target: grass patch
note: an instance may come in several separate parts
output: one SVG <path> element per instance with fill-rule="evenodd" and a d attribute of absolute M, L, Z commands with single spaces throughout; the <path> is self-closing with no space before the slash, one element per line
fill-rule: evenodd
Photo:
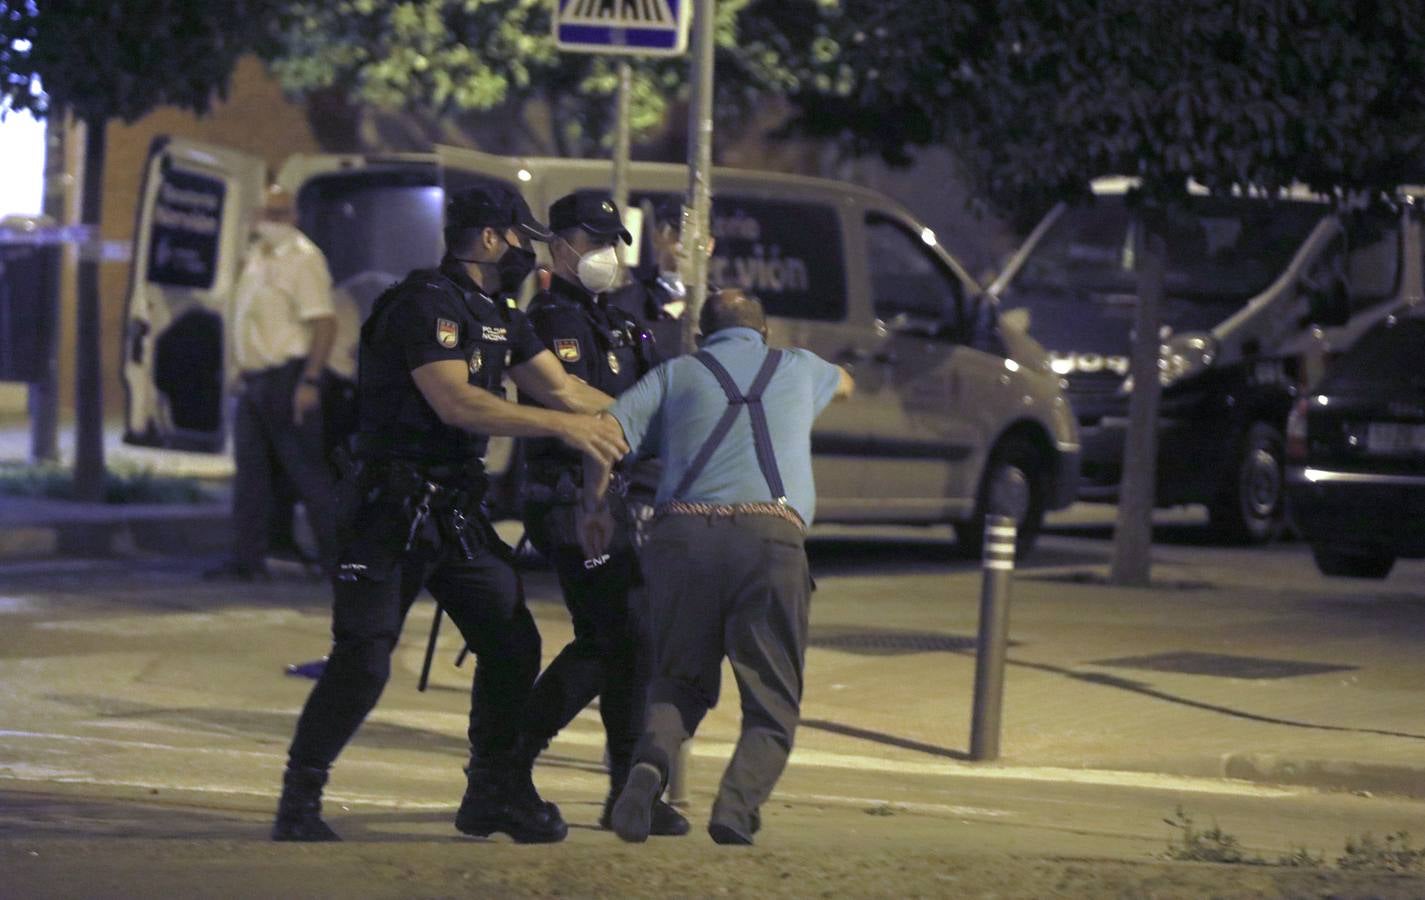
<path fill-rule="evenodd" d="M 1381 869 L 1393 872 L 1417 872 L 1425 870 L 1425 848 L 1411 848 L 1408 831 L 1400 831 L 1387 835 L 1382 841 L 1378 841 L 1368 832 L 1357 839 L 1347 838 L 1344 855 L 1337 859 L 1338 868 L 1349 870 Z"/>
<path fill-rule="evenodd" d="M 1172 816 L 1164 819 L 1165 823 L 1179 832 L 1177 838 L 1170 838 L 1166 856 L 1172 860 L 1255 865 L 1264 865 L 1265 861 L 1260 856 L 1248 857 L 1236 836 L 1225 832 L 1214 822 L 1211 828 L 1201 829 L 1197 826 L 1194 818 L 1179 805 Z"/>
<path fill-rule="evenodd" d="M 1235 835 L 1225 832 L 1214 822 L 1211 828 L 1200 828 L 1194 818 L 1179 805 L 1173 815 L 1162 820 L 1177 832 L 1169 841 L 1165 856 L 1171 860 L 1249 865 L 1272 865 L 1289 868 L 1330 868 L 1324 853 L 1312 853 L 1306 846 L 1295 847 L 1272 863 L 1257 855 L 1248 855 Z M 1425 871 L 1425 848 L 1412 847 L 1408 831 L 1396 831 L 1379 840 L 1368 832 L 1359 837 L 1346 837 L 1343 854 L 1334 861 L 1339 870 L 1415 873 Z"/>
<path fill-rule="evenodd" d="M 105 472 L 102 501 L 109 504 L 190 504 L 210 502 L 215 496 L 196 479 L 157 475 L 149 468 L 128 468 L 116 466 Z M 0 465 L 0 496 L 64 500 L 75 500 L 72 473 L 69 469 L 52 465 Z"/>

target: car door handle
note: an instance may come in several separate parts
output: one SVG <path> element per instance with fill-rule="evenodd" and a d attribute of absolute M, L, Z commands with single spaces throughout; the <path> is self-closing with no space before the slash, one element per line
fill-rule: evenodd
<path fill-rule="evenodd" d="M 838 362 L 843 363 L 851 364 L 863 362 L 870 357 L 869 351 L 858 347 L 848 347 L 839 352 L 837 358 Z"/>

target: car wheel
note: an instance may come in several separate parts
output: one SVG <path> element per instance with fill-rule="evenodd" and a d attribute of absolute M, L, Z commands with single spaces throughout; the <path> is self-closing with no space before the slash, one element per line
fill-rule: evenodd
<path fill-rule="evenodd" d="M 1259 544 L 1273 540 L 1281 531 L 1283 520 L 1284 477 L 1283 466 L 1283 439 L 1279 430 L 1266 422 L 1255 422 L 1247 429 L 1229 479 L 1223 485 L 1218 497 L 1209 507 L 1211 528 L 1221 537 L 1234 543 Z"/>
<path fill-rule="evenodd" d="M 1016 556 L 1022 559 L 1032 550 L 1043 522 L 1045 503 L 1045 489 L 1042 457 L 1035 446 L 1027 440 L 1017 437 L 1007 437 L 993 451 L 979 490 L 974 515 L 970 521 L 955 524 L 958 554 L 968 558 L 977 558 L 983 553 L 986 514 L 993 513 L 1011 516 L 1017 524 Z"/>
<path fill-rule="evenodd" d="M 1317 545 L 1312 547 L 1312 553 L 1319 571 L 1324 575 L 1378 579 L 1384 579 L 1393 567 L 1396 557 L 1387 553 L 1366 551 L 1345 551 Z"/>

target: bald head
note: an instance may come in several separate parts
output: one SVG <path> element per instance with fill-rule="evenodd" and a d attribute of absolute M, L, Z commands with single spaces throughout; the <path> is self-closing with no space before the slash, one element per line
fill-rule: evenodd
<path fill-rule="evenodd" d="M 717 331 L 737 327 L 752 328 L 765 336 L 767 329 L 765 312 L 760 300 L 736 288 L 726 288 L 708 295 L 701 311 L 699 325 L 704 336 L 710 336 Z"/>

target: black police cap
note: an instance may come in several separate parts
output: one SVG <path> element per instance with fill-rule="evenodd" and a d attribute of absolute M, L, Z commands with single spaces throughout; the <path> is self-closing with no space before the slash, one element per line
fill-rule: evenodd
<path fill-rule="evenodd" d="M 567 195 L 555 201 L 549 209 L 550 229 L 556 232 L 578 227 L 592 234 L 603 237 L 620 237 L 625 244 L 631 244 L 631 235 L 624 226 L 617 207 L 607 196 L 596 193 L 580 192 Z"/>
<path fill-rule="evenodd" d="M 515 191 L 494 187 L 490 188 L 469 188 L 452 194 L 446 205 L 446 228 L 514 228 L 534 240 L 547 241 L 552 237 L 550 230 L 535 218 L 522 196 Z"/>

